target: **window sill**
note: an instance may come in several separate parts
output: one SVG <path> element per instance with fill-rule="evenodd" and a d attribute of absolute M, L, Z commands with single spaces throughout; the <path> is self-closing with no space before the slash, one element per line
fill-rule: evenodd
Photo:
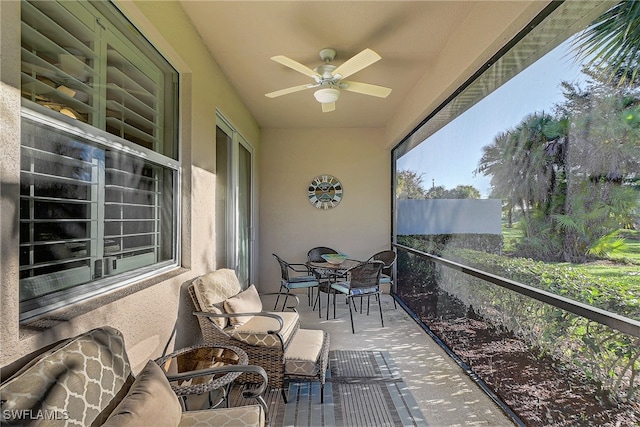
<path fill-rule="evenodd" d="M 129 296 L 140 291 L 151 287 L 189 271 L 189 269 L 179 267 L 175 269 L 104 294 L 100 295 L 72 304 L 67 307 L 55 310 L 45 314 L 34 320 L 28 320 L 21 324 L 19 330 L 19 339 L 22 340 L 30 337 L 47 330 L 104 306 Z"/>

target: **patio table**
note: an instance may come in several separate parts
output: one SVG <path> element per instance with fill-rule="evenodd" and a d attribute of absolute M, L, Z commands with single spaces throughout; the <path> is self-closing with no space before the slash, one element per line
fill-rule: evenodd
<path fill-rule="evenodd" d="M 334 282 L 335 284 L 337 278 L 345 277 L 349 269 L 350 269 L 362 263 L 362 261 L 351 259 L 345 259 L 341 264 L 334 264 L 327 262 L 307 262 L 306 265 L 318 277 L 327 277 L 328 283 L 326 284 L 327 302 L 327 309 L 326 318 L 329 319 L 329 302 L 331 290 L 330 283 Z M 321 316 L 320 311 L 321 307 L 318 307 L 320 318 Z M 319 301 L 319 290 L 317 300 Z"/>
<path fill-rule="evenodd" d="M 245 351 L 236 346 L 216 344 L 200 344 L 181 349 L 157 359 L 156 363 L 163 368 L 167 374 L 189 372 L 228 365 L 248 365 L 248 356 Z M 224 401 L 229 408 L 229 393 L 232 383 L 242 373 L 238 371 L 221 374 L 214 374 L 207 377 L 196 378 L 185 381 L 172 382 L 171 387 L 181 401 L 184 410 L 188 410 L 187 401 L 187 396 L 205 393 L 209 393 L 209 407 L 214 408 L 218 406 Z"/>

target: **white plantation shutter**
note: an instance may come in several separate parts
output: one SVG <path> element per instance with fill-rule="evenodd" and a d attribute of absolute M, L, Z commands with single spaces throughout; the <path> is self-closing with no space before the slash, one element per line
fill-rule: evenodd
<path fill-rule="evenodd" d="M 123 277 L 131 278 L 165 265 L 177 263 L 177 225 L 178 163 L 174 160 L 177 155 L 177 73 L 109 2 L 46 1 L 22 1 L 21 67 L 23 106 L 21 163 L 20 246 L 20 286 L 21 318 L 27 318 L 70 301 L 109 289 Z"/>

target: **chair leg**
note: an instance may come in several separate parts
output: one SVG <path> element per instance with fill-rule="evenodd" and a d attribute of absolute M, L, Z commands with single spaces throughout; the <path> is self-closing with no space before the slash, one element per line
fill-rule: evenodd
<path fill-rule="evenodd" d="M 288 387 L 287 387 L 284 385 L 283 384 L 282 391 L 282 395 L 284 403 L 287 404 L 288 402 L 287 395 L 287 391 Z"/>
<path fill-rule="evenodd" d="M 336 304 L 337 292 L 335 291 L 333 291 L 333 308 L 334 320 L 336 317 Z M 328 311 L 327 314 L 328 316 Z"/>
<path fill-rule="evenodd" d="M 378 302 L 380 313 L 382 327 L 384 327 L 384 322 L 383 318 L 382 309 L 381 299 L 379 297 Z"/>
<path fill-rule="evenodd" d="M 322 310 L 320 298 L 320 289 L 318 289 L 317 292 L 317 294 L 315 298 L 312 310 L 313 312 L 316 308 L 316 305 L 318 308 L 318 314 L 320 319 L 322 318 L 321 314 Z"/>
<path fill-rule="evenodd" d="M 281 311 L 284 312 L 284 311 L 287 306 L 288 298 L 290 294 L 290 290 L 291 289 L 287 288 L 287 293 L 284 299 L 284 302 Z"/>
<path fill-rule="evenodd" d="M 395 297 L 396 293 L 395 284 L 393 283 L 391 283 L 390 289 L 390 293 L 392 297 L 394 305 L 394 309 L 397 309 L 397 302 Z"/>
<path fill-rule="evenodd" d="M 321 383 L 321 394 L 320 392 L 321 396 L 320 395 L 321 399 L 321 404 L 325 403 L 324 402 L 324 385 L 325 387 L 324 383 Z"/>
<path fill-rule="evenodd" d="M 277 309 L 277 305 L 279 301 L 280 296 L 280 292 L 281 292 L 283 287 L 281 284 L 279 291 L 273 310 L 276 311 Z"/>
<path fill-rule="evenodd" d="M 353 300 L 353 299 L 348 297 L 347 300 L 349 304 L 350 316 L 351 323 L 352 329 L 352 333 L 355 334 L 354 324 L 353 317 L 352 309 L 351 305 L 353 304 L 355 309 L 355 303 Z"/>

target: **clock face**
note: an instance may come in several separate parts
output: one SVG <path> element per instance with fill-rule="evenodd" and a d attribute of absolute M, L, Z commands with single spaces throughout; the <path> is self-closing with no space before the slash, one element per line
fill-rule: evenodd
<path fill-rule="evenodd" d="M 342 185 L 336 178 L 330 175 L 321 175 L 314 178 L 310 183 L 308 187 L 308 198 L 310 203 L 318 209 L 330 209 L 338 205 L 341 201 L 343 192 Z"/>

